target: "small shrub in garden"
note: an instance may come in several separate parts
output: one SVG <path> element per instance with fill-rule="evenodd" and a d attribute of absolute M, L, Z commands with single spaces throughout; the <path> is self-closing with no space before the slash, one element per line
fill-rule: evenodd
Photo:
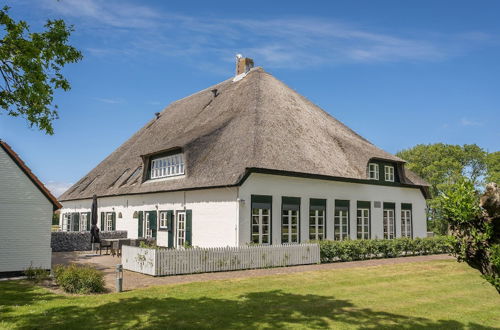
<path fill-rule="evenodd" d="M 102 272 L 91 267 L 87 266 L 80 266 L 73 264 L 67 266 L 59 265 L 54 268 L 54 276 L 58 285 L 66 292 L 71 293 L 77 293 L 84 294 L 105 292 L 104 283 L 104 276 Z"/>
<path fill-rule="evenodd" d="M 418 238 L 412 239 L 408 238 L 384 239 L 357 240 L 329 241 L 325 240 L 316 242 L 320 245 L 321 263 L 329 262 L 344 261 L 363 260 L 377 258 L 387 258 L 404 256 L 433 254 L 450 252 L 450 247 L 449 238 L 445 236 L 436 236 L 429 238 Z"/>
<path fill-rule="evenodd" d="M 39 283 L 49 278 L 49 273 L 47 270 L 40 268 L 36 267 L 32 267 L 31 264 L 24 272 L 28 280 L 32 281 L 36 283 Z"/>

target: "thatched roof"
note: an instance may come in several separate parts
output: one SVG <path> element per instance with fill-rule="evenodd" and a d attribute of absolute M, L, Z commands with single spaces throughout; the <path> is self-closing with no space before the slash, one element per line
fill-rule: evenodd
<path fill-rule="evenodd" d="M 403 160 L 378 148 L 261 68 L 254 68 L 241 80 L 234 82 L 230 79 L 173 103 L 163 110 L 158 118 L 153 119 L 61 196 L 60 200 L 91 198 L 94 193 L 100 196 L 145 193 L 238 185 L 251 168 L 264 169 L 358 180 L 365 180 L 367 164 L 372 157 L 404 164 Z M 142 156 L 178 147 L 182 149 L 185 156 L 186 176 L 164 180 L 143 181 Z M 402 181 L 407 185 L 426 186 L 426 182 L 409 172 Z M 218 89 L 215 98 L 212 89 Z"/>

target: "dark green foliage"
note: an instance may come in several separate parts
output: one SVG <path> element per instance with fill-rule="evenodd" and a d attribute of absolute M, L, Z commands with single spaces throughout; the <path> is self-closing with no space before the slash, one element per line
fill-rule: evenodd
<path fill-rule="evenodd" d="M 71 293 L 87 294 L 92 293 L 99 293 L 105 291 L 104 282 L 104 276 L 102 272 L 94 268 L 87 266 L 81 266 L 74 264 L 68 266 L 58 265 L 54 268 L 54 276 L 58 285 L 66 292 Z"/>
<path fill-rule="evenodd" d="M 340 261 L 347 261 L 362 260 L 378 258 L 388 258 L 406 256 L 445 253 L 450 252 L 449 237 L 443 236 L 437 236 L 428 238 L 417 238 L 413 239 L 407 238 L 398 238 L 390 240 L 381 239 L 359 240 L 329 241 L 319 241 L 321 257 L 321 262 L 324 263 Z"/>
<path fill-rule="evenodd" d="M 465 261 L 472 267 L 479 270 L 488 281 L 500 292 L 500 196 L 496 184 L 489 184 L 486 188 L 486 192 L 481 198 L 481 205 L 485 209 L 481 210 L 479 198 L 472 182 L 465 179 L 462 179 L 442 193 L 438 199 L 444 218 L 450 226 L 450 232 L 453 237 L 452 243 L 453 251 L 459 261 Z"/>
<path fill-rule="evenodd" d="M 28 280 L 32 281 L 36 283 L 39 283 L 49 278 L 49 272 L 45 269 L 34 267 L 30 265 L 24 272 Z"/>
<path fill-rule="evenodd" d="M 487 167 L 487 175 L 486 182 L 492 182 L 496 183 L 500 185 L 500 151 L 499 151 L 488 154 L 486 161 Z"/>
<path fill-rule="evenodd" d="M 31 126 L 35 126 L 48 134 L 53 134 L 52 121 L 58 118 L 57 105 L 52 105 L 54 90 L 59 89 L 66 91 L 70 89 L 70 84 L 60 71 L 66 64 L 81 60 L 83 54 L 75 48 L 67 44 L 73 28 L 66 25 L 63 20 L 48 20 L 44 27 L 46 31 L 39 33 L 29 32 L 30 26 L 24 21 L 15 22 L 8 14 L 9 7 L 5 6 L 0 11 L 0 108 L 6 111 L 8 115 L 24 117 Z"/>
<path fill-rule="evenodd" d="M 445 220 L 441 206 L 435 199 L 461 179 L 466 178 L 472 182 L 474 186 L 478 188 L 483 186 L 485 177 L 488 183 L 497 180 L 500 176 L 500 152 L 492 153 L 488 154 L 485 150 L 474 144 L 460 146 L 440 143 L 425 145 L 418 145 L 408 149 L 400 151 L 396 155 L 409 162 L 404 166 L 411 170 L 427 181 L 431 185 L 430 190 L 431 198 L 428 202 L 428 229 L 438 234 L 446 234 L 448 229 L 448 224 Z"/>

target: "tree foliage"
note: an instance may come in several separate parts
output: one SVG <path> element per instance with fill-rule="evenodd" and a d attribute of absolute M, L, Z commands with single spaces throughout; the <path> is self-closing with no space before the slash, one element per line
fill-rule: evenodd
<path fill-rule="evenodd" d="M 465 261 L 472 267 L 478 269 L 489 282 L 500 292 L 500 193 L 496 184 L 492 183 L 487 186 L 485 194 L 479 199 L 473 183 L 467 179 L 463 178 L 446 189 L 436 200 L 441 206 L 442 214 L 450 227 L 450 233 L 454 238 L 452 242 L 453 251 L 459 261 Z"/>
<path fill-rule="evenodd" d="M 487 169 L 487 176 L 486 181 L 488 182 L 492 182 L 496 183 L 500 185 L 500 151 L 499 151 L 488 154 L 486 159 Z"/>
<path fill-rule="evenodd" d="M 81 60 L 82 56 L 81 52 L 68 44 L 69 36 L 73 30 L 73 26 L 67 26 L 63 20 L 48 20 L 44 27 L 46 31 L 38 33 L 31 32 L 28 24 L 22 20 L 17 22 L 8 15 L 9 7 L 3 7 L 0 12 L 0 108 L 6 111 L 8 115 L 25 117 L 30 126 L 35 126 L 48 134 L 53 134 L 53 120 L 58 118 L 57 105 L 53 105 L 53 95 L 55 89 L 70 90 L 70 84 L 60 71 L 68 63 L 72 63 Z"/>
<path fill-rule="evenodd" d="M 428 182 L 432 186 L 430 188 L 431 198 L 428 202 L 429 229 L 439 234 L 445 234 L 448 228 L 448 224 L 443 217 L 442 205 L 435 200 L 439 196 L 464 178 L 471 182 L 474 187 L 479 188 L 483 187 L 485 181 L 500 175 L 499 168 L 500 164 L 499 159 L 492 156 L 498 153 L 489 154 L 483 149 L 474 144 L 467 144 L 462 146 L 439 143 L 436 144 L 420 145 L 398 152 L 397 156 L 407 161 L 406 167 L 416 173 Z"/>

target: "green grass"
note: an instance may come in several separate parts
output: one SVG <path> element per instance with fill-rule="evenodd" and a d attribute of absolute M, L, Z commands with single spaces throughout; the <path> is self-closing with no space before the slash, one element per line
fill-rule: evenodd
<path fill-rule="evenodd" d="M 384 266 L 323 271 L 236 280 L 206 282 L 154 287 L 117 294 L 81 296 L 66 296 L 54 294 L 45 289 L 20 282 L 0 282 L 0 328 L 187 328 L 244 328 L 248 329 L 267 328 L 413 328 L 488 329 L 500 325 L 500 295 L 473 270 L 466 265 L 449 260 Z"/>

